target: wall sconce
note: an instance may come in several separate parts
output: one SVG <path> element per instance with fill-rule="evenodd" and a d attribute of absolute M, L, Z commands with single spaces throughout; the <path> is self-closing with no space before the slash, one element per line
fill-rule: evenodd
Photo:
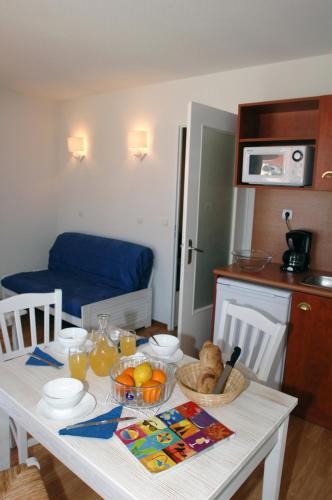
<path fill-rule="evenodd" d="M 133 155 L 141 160 L 143 160 L 147 155 L 147 132 L 145 131 L 130 131 L 128 135 L 128 149 L 133 150 Z"/>
<path fill-rule="evenodd" d="M 68 152 L 72 153 L 72 156 L 76 159 L 80 161 L 82 161 L 85 157 L 86 152 L 85 149 L 85 141 L 83 137 L 68 137 L 67 142 L 68 148 Z"/>

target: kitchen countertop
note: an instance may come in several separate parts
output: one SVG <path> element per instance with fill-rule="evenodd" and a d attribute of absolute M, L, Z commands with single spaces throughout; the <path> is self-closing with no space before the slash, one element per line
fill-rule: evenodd
<path fill-rule="evenodd" d="M 262 271 L 256 272 L 248 272 L 241 270 L 237 264 L 234 264 L 219 268 L 213 270 L 216 279 L 220 276 L 231 278 L 263 285 L 276 287 L 325 297 L 332 298 L 332 290 L 324 288 L 305 285 L 300 283 L 306 276 L 313 275 L 317 275 L 332 276 L 332 273 L 318 270 L 310 270 L 304 273 L 289 273 L 280 271 L 280 264 L 272 263 L 268 263 Z"/>

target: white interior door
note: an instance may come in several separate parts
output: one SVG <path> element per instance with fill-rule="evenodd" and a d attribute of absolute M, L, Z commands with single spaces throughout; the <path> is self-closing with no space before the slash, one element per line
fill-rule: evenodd
<path fill-rule="evenodd" d="M 232 220 L 234 200 L 233 173 L 235 142 L 236 115 L 193 102 L 188 105 L 187 142 L 184 191 L 182 248 L 178 328 L 178 334 L 182 348 L 186 354 L 195 355 L 202 345 L 211 335 L 211 320 L 213 297 L 213 268 L 230 263 L 230 246 L 234 230 Z"/>

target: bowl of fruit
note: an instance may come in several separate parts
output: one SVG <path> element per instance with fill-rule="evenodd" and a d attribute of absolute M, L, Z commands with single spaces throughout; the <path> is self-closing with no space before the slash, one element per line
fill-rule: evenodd
<path fill-rule="evenodd" d="M 146 408 L 160 405 L 169 399 L 174 385 L 174 367 L 170 364 L 142 353 L 138 353 L 134 355 L 121 358 L 118 362 L 114 364 L 110 370 L 111 388 L 111 396 L 119 403 L 125 406 L 137 408 Z"/>

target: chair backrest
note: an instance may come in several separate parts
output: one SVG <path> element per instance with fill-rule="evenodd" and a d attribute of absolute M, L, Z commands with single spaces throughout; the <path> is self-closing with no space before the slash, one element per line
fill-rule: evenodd
<path fill-rule="evenodd" d="M 42 345 L 50 342 L 50 308 L 54 315 L 54 339 L 56 339 L 61 328 L 62 306 L 62 290 L 55 290 L 54 292 L 46 293 L 29 293 L 16 295 L 0 301 L 0 326 L 2 333 L 2 345 L 0 344 L 0 361 L 4 361 L 22 355 L 36 345 Z M 42 341 L 38 343 L 36 321 L 36 313 L 35 309 L 42 309 L 44 313 L 43 332 Z M 29 313 L 30 336 L 27 334 L 23 335 L 22 320 Z"/>
<path fill-rule="evenodd" d="M 222 341 L 221 349 L 225 352 L 231 352 L 234 346 L 238 345 L 242 349 L 239 361 L 254 372 L 260 381 L 266 382 L 274 365 L 276 358 L 278 352 L 286 330 L 286 325 L 272 321 L 259 311 L 251 308 L 234 304 L 229 301 L 224 300 L 221 310 L 221 317 L 219 327 L 219 331 L 215 333 L 214 340 L 218 345 Z"/>

